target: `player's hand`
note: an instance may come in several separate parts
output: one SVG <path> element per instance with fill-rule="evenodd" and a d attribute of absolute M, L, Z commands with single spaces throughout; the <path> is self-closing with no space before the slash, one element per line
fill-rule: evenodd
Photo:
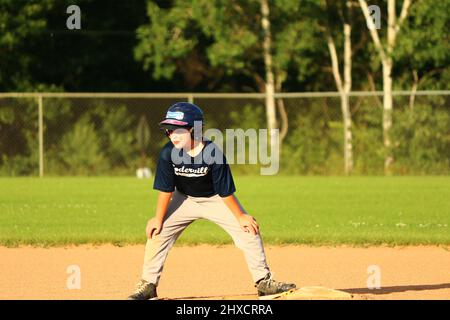
<path fill-rule="evenodd" d="M 151 239 L 156 235 L 157 235 L 161 232 L 162 226 L 162 222 L 155 218 L 153 218 L 149 220 L 146 227 L 146 232 L 147 238 Z"/>
<path fill-rule="evenodd" d="M 249 232 L 254 235 L 255 235 L 259 233 L 259 226 L 255 219 L 251 216 L 247 214 L 243 214 L 245 215 L 241 215 L 238 220 L 241 227 L 245 232 Z"/>

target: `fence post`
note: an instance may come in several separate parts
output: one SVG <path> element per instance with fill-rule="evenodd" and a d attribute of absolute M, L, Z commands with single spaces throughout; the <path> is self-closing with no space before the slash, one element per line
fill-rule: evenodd
<path fill-rule="evenodd" d="M 39 131 L 39 177 L 43 177 L 44 175 L 44 162 L 43 137 L 43 99 L 42 95 L 38 95 L 38 103 L 39 125 L 38 123 Z"/>
<path fill-rule="evenodd" d="M 189 94 L 188 97 L 188 102 L 190 103 L 194 103 L 194 96 L 191 94 Z"/>

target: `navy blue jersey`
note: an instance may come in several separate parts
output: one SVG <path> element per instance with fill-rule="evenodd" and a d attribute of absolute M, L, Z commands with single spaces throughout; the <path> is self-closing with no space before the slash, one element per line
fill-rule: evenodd
<path fill-rule="evenodd" d="M 217 194 L 223 198 L 232 194 L 236 191 L 230 168 L 222 151 L 211 140 L 204 140 L 205 146 L 197 156 L 192 157 L 181 149 L 175 149 L 170 140 L 161 150 L 157 166 L 153 188 L 165 192 L 172 192 L 176 189 L 181 192 L 187 195 L 197 197 L 209 197 Z"/>

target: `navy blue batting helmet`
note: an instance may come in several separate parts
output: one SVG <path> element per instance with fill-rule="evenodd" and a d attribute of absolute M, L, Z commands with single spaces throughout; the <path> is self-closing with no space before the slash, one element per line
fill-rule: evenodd
<path fill-rule="evenodd" d="M 203 112 L 199 107 L 194 104 L 186 102 L 178 102 L 169 107 L 164 120 L 159 123 L 160 127 L 163 129 L 174 129 L 182 127 L 194 127 L 194 121 L 200 121 L 203 123 L 204 119 Z"/>

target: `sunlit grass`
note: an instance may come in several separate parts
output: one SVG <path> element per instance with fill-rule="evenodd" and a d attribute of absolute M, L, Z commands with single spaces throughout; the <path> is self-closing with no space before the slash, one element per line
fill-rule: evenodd
<path fill-rule="evenodd" d="M 425 244 L 450 244 L 450 177 L 309 177 L 243 176 L 235 178 L 238 198 L 247 211 L 256 217 L 261 227 L 263 239 L 266 244 L 294 244 L 331 245 L 344 244 L 359 245 L 376 244 L 402 245 Z M 111 243 L 119 245 L 145 242 L 145 223 L 154 214 L 156 193 L 152 188 L 152 180 L 141 180 L 134 178 L 93 178 L 0 178 L 0 244 L 10 246 L 27 244 L 36 245 L 56 245 L 94 243 Z M 197 221 L 184 232 L 176 244 L 197 244 L 201 243 L 220 244 L 232 243 L 231 238 L 217 226 L 207 221 Z"/>

